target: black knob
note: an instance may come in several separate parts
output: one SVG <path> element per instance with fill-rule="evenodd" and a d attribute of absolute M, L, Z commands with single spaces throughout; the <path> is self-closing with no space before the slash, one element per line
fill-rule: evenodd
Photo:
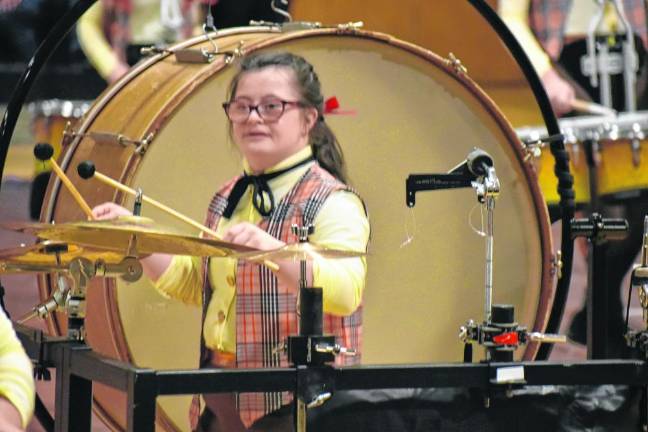
<path fill-rule="evenodd" d="M 88 160 L 78 164 L 77 169 L 77 171 L 80 177 L 84 179 L 88 179 L 92 177 L 95 173 L 95 166 L 93 162 Z"/>
<path fill-rule="evenodd" d="M 50 144 L 46 143 L 37 143 L 34 148 L 34 154 L 36 158 L 42 161 L 47 161 L 52 157 L 54 153 L 54 149 Z"/>

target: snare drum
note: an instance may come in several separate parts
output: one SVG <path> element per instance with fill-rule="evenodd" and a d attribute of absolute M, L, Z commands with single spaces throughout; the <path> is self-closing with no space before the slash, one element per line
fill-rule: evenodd
<path fill-rule="evenodd" d="M 597 193 L 602 199 L 615 200 L 636 196 L 639 192 L 648 188 L 648 144 L 644 133 L 648 128 L 648 110 L 631 113 L 621 113 L 616 116 L 588 116 L 560 119 L 559 124 L 565 139 L 565 146 L 570 155 L 570 167 L 573 177 L 577 203 L 584 204 L 590 202 L 589 171 L 583 141 L 593 140 L 594 161 L 597 179 Z M 543 147 L 542 155 L 536 162 L 540 184 L 544 195 L 550 204 L 558 204 L 557 181 L 553 173 L 553 159 L 548 149 Z M 522 141 L 533 141 L 546 134 L 545 128 L 521 128 L 516 131 Z"/>
<path fill-rule="evenodd" d="M 49 143 L 54 149 L 54 156 L 55 160 L 60 154 L 63 135 L 67 124 L 73 125 L 89 109 L 91 101 L 77 101 L 53 99 L 29 103 L 28 109 L 32 117 L 32 132 L 35 143 Z M 49 162 L 36 161 L 35 170 L 36 176 L 42 172 L 48 172 L 52 170 Z"/>
<path fill-rule="evenodd" d="M 591 117 L 568 119 L 561 121 L 561 126 L 573 130 L 572 134 L 580 141 L 587 139 L 594 139 L 595 160 L 598 185 L 598 193 L 603 199 L 616 200 L 636 196 L 639 192 L 648 188 L 648 145 L 644 131 L 648 131 L 648 110 L 630 113 L 621 113 L 615 117 L 603 118 Z"/>
<path fill-rule="evenodd" d="M 362 354 L 364 363 L 405 363 L 461 360 L 463 347 L 457 337 L 458 328 L 469 319 L 483 319 L 483 239 L 474 233 L 468 218 L 477 201 L 473 189 L 420 193 L 414 211 L 418 222 L 412 243 L 402 248 L 412 211 L 405 206 L 405 180 L 410 173 L 444 172 L 461 162 L 475 145 L 492 154 L 501 186 L 495 219 L 498 232 L 494 253 L 494 302 L 515 304 L 517 321 L 537 331 L 544 330 L 553 298 L 552 245 L 546 208 L 533 171 L 524 161 L 524 152 L 513 130 L 494 104 L 467 75 L 442 58 L 425 49 L 380 33 L 338 28 L 283 32 L 270 28 L 242 28 L 219 31 L 215 40 L 222 52 L 269 50 L 297 52 L 313 63 L 322 80 L 325 96 L 338 98 L 341 112 L 327 117 L 343 148 L 352 186 L 357 189 L 369 208 L 372 233 L 364 306 Z M 228 84 L 235 71 L 236 60 L 221 54 L 211 63 L 184 63 L 167 51 L 142 62 L 100 96 L 77 127 L 60 163 L 92 207 L 109 199 L 130 206 L 123 195 L 95 180 L 82 181 L 75 170 L 79 162 L 91 158 L 99 171 L 133 187 L 201 221 L 215 188 L 242 170 L 239 157 L 228 140 L 228 126 L 220 105 L 225 99 Z M 200 309 L 162 298 L 145 279 L 131 285 L 96 278 L 88 294 L 87 328 L 89 345 L 98 352 L 147 368 L 197 368 L 200 333 Z M 44 220 L 62 222 L 86 218 L 66 190 L 52 180 L 45 200 Z M 190 397 L 159 398 L 158 421 L 165 430 L 187 430 Z M 125 425 L 124 395 L 97 384 L 92 390 L 101 414 L 120 429 Z M 143 214 L 186 231 L 186 226 L 146 206 Z M 213 49 L 209 42 L 197 38 L 171 48 Z M 64 317 L 58 316 L 50 324 L 57 333 L 64 331 Z M 41 286 L 41 296 L 48 296 L 55 281 L 49 280 Z M 535 346 L 518 355 L 533 358 Z"/>

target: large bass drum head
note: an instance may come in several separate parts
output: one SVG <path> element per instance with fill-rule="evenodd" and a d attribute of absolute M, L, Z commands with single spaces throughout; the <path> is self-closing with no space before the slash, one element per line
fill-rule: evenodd
<path fill-rule="evenodd" d="M 363 364 L 461 361 L 463 347 L 457 336 L 460 326 L 469 319 L 483 320 L 485 242 L 475 231 L 483 228 L 475 192 L 471 189 L 419 193 L 413 211 L 405 205 L 405 180 L 410 173 L 444 173 L 462 161 L 475 146 L 492 154 L 502 190 L 495 209 L 494 303 L 514 304 L 518 321 L 531 329 L 544 330 L 551 300 L 551 241 L 545 208 L 533 174 L 511 127 L 488 97 L 457 67 L 428 51 L 385 35 L 361 31 L 317 30 L 281 34 L 265 29 L 247 28 L 222 32 L 216 41 L 221 49 L 292 51 L 312 61 L 320 77 L 326 98 L 335 96 L 341 105 L 338 113 L 326 117 L 343 147 L 352 184 L 367 203 L 372 231 L 364 305 L 364 341 L 362 355 Z M 76 130 L 77 136 L 67 145 L 61 163 L 92 206 L 110 199 L 130 206 L 130 200 L 94 180 L 82 181 L 76 174 L 77 163 L 92 158 L 100 172 L 126 183 L 202 222 L 210 197 L 224 181 L 241 171 L 240 157 L 228 137 L 227 122 L 220 106 L 235 68 L 220 57 L 210 64 L 179 63 L 173 55 L 158 55 L 139 66 L 100 97 Z M 161 297 L 145 279 L 132 284 L 97 281 L 89 290 L 88 341 L 95 351 L 149 368 L 197 368 L 201 310 Z M 84 219 L 67 192 L 51 182 L 43 213 L 44 219 L 60 222 Z M 159 397 L 158 426 L 168 430 L 188 430 L 188 397 Z M 116 428 L 124 428 L 125 396 L 104 386 L 94 386 L 100 414 Z M 145 204 L 142 214 L 190 233 L 196 231 Z M 147 143 L 111 142 L 92 132 L 111 133 Z M 62 316 L 50 323 L 55 331 L 63 331 L 64 321 Z M 211 45 L 195 40 L 182 45 L 209 49 Z M 535 347 L 518 352 L 518 357 L 533 358 Z M 53 288 L 44 283 L 42 296 Z M 404 246 L 408 234 L 414 238 Z"/>

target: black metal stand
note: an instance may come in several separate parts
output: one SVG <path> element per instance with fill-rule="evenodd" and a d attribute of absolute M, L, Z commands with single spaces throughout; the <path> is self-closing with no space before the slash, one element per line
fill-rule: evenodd
<path fill-rule="evenodd" d="M 587 237 L 589 242 L 588 286 L 587 299 L 587 337 L 588 359 L 603 359 L 608 358 L 608 284 L 606 254 L 608 240 L 621 240 L 627 235 L 628 225 L 626 219 L 611 219 L 603 218 L 599 213 L 595 213 L 586 219 L 573 219 L 571 223 L 572 239 L 578 237 Z"/>
<path fill-rule="evenodd" d="M 96 354 L 80 342 L 63 341 L 58 338 L 43 337 L 37 343 L 39 330 L 17 325 L 17 332 L 29 355 L 36 356 L 44 344 L 44 360 L 47 366 L 57 368 L 56 411 L 56 432 L 90 430 L 92 382 L 99 382 L 126 393 L 128 398 L 127 432 L 153 432 L 155 428 L 155 405 L 157 396 L 205 393 L 298 391 L 308 388 L 314 381 L 339 391 L 358 389 L 437 388 L 464 387 L 477 389 L 487 393 L 508 387 L 492 383 L 492 377 L 509 367 L 523 368 L 526 385 L 595 385 L 608 384 L 638 386 L 648 386 L 648 367 L 643 360 L 604 360 L 565 364 L 542 362 L 374 366 L 360 366 L 344 368 L 299 366 L 290 368 L 262 369 L 225 369 L 157 370 L 141 368 Z"/>

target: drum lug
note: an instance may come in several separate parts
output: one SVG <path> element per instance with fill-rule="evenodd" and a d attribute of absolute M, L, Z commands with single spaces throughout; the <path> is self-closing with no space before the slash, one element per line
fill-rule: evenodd
<path fill-rule="evenodd" d="M 447 59 L 445 59 L 446 64 L 452 68 L 456 74 L 460 75 L 464 75 L 468 73 L 467 69 L 457 57 L 451 52 L 450 52 Z"/>
<path fill-rule="evenodd" d="M 364 22 L 360 21 L 356 22 L 351 22 L 340 24 L 337 25 L 338 30 L 347 31 L 357 31 L 361 29 L 364 25 Z"/>
<path fill-rule="evenodd" d="M 554 256 L 551 257 L 551 267 L 550 274 L 553 276 L 557 275 L 558 279 L 562 278 L 563 261 L 562 260 L 562 253 L 559 249 Z"/>

